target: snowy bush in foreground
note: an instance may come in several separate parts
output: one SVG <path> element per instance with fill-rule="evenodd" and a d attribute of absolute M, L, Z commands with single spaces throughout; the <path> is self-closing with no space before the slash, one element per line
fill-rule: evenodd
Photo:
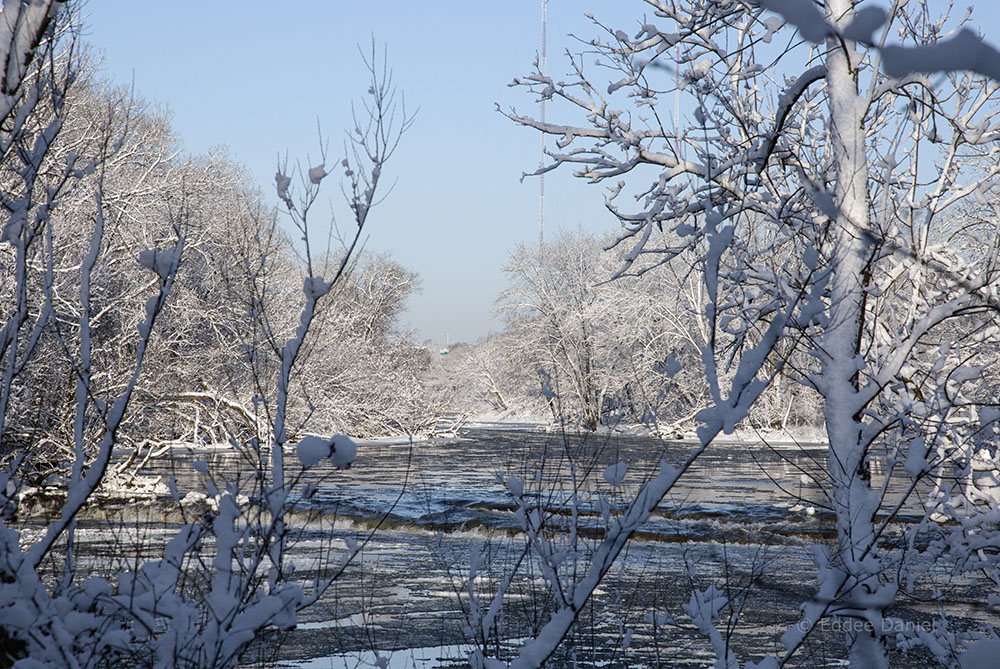
<path fill-rule="evenodd" d="M 330 438 L 308 435 L 300 440 L 296 446 L 296 455 L 304 467 L 312 467 L 322 460 L 328 458 L 335 469 L 345 469 L 349 468 L 357 454 L 357 446 L 351 438 L 346 435 L 335 435 Z"/>
<path fill-rule="evenodd" d="M 292 337 L 264 328 L 270 349 L 245 348 L 247 354 L 276 356 L 273 394 L 262 387 L 271 378 L 259 375 L 252 436 L 231 443 L 254 468 L 248 487 L 218 483 L 205 462 L 192 463 L 203 478 L 210 503 L 201 513 L 186 513 L 173 476 L 168 487 L 186 519 L 159 559 L 136 560 L 132 568 L 93 577 L 76 555 L 77 518 L 94 499 L 122 448 L 120 433 L 176 283 L 187 253 L 188 219 L 184 207 L 169 210 L 167 237 L 129 259 L 143 276 L 129 313 L 139 315 L 122 350 L 125 368 L 109 367 L 93 346 L 100 313 L 92 302 L 98 257 L 108 241 L 103 198 L 107 163 L 123 146 L 111 122 L 95 138 L 96 157 L 85 161 L 73 150 L 55 160 L 49 152 L 72 110 L 65 102 L 80 69 L 71 43 L 60 42 L 71 14 L 56 0 L 4 3 L 0 16 L 0 60 L 6 64 L 0 80 L 0 170 L 3 174 L 1 244 L 10 256 L 2 290 L 10 292 L 11 302 L 0 309 L 0 443 L 17 450 L 10 468 L 0 476 L 0 663 L 26 667 L 91 667 L 117 663 L 170 667 L 235 667 L 243 651 L 265 629 L 294 627 L 300 610 L 315 603 L 359 551 L 352 541 L 339 563 L 332 564 L 306 588 L 294 581 L 286 553 L 291 489 L 297 482 L 284 461 L 291 430 L 288 418 L 289 391 L 319 303 L 342 278 L 376 197 L 380 175 L 411 118 L 396 116 L 393 88 L 385 70 L 378 72 L 374 58 L 367 63 L 372 79 L 365 107 L 370 116 L 366 131 L 351 135 L 354 150 L 344 161 L 349 184 L 345 189 L 356 227 L 329 279 L 314 272 L 309 253 L 308 211 L 317 198 L 325 167 L 312 166 L 297 198 L 289 177 L 280 171 L 275 182 L 283 207 L 300 233 L 307 260 L 299 301 L 302 308 Z M 54 337 L 72 365 L 72 431 L 69 471 L 58 510 L 42 529 L 20 532 L 13 525 L 20 497 L 19 467 L 30 457 L 30 436 L 8 432 L 12 393 L 20 376 L 47 362 L 36 356 L 42 337 Z M 53 230 L 52 217 L 68 184 L 94 174 L 98 177 L 90 195 L 91 217 L 78 250 L 75 337 L 66 337 L 54 315 L 54 257 L 73 252 Z M 324 453 L 340 468 L 349 466 L 357 449 L 352 441 L 339 435 L 328 442 Z M 308 466 L 320 450 L 309 440 L 301 451 Z"/>
<path fill-rule="evenodd" d="M 510 666 L 537 667 L 553 655 L 631 537 L 693 461 L 721 433 L 732 433 L 775 381 L 784 375 L 820 394 L 828 448 L 825 479 L 818 482 L 836 521 L 836 542 L 813 552 L 820 579 L 813 597 L 801 605 L 802 618 L 781 634 L 777 651 L 752 666 L 777 667 L 789 661 L 830 618 L 855 622 L 844 627 L 845 653 L 854 667 L 885 667 L 890 648 L 921 648 L 946 666 L 974 657 L 991 631 L 951 627 L 945 592 L 977 573 L 984 603 L 997 602 L 999 538 L 995 521 L 1000 499 L 988 473 L 997 471 L 995 392 L 983 372 L 1000 350 L 997 179 L 1000 174 L 1000 126 L 997 122 L 1000 54 L 967 30 L 956 31 L 921 2 L 896 2 L 890 11 L 849 0 L 687 0 L 680 2 L 645 1 L 649 15 L 628 31 L 600 26 L 604 36 L 586 43 L 591 53 L 571 60 L 572 73 L 564 80 L 539 71 L 513 82 L 561 104 L 585 124 L 545 121 L 509 112 L 511 120 L 556 138 L 542 173 L 568 164 L 580 178 L 609 184 L 608 209 L 622 221 L 620 274 L 653 277 L 662 269 L 701 275 L 705 330 L 700 357 L 711 399 L 699 415 L 698 444 L 677 467 L 664 463 L 628 504 L 613 513 L 595 546 L 582 552 L 571 524 L 568 536 L 553 539 L 546 525 L 551 510 L 510 489 L 521 510 L 525 557 L 512 570 L 538 564 L 554 607 L 536 634 L 522 644 Z M 685 612 L 709 639 L 722 667 L 737 666 L 727 628 L 715 626 L 731 602 L 716 589 L 695 591 Z M 495 598 L 471 615 L 480 647 L 472 660 L 493 667 L 488 641 L 504 605 L 502 584 Z M 905 624 L 893 608 L 911 597 L 941 600 L 940 619 L 930 630 Z M 555 506 L 574 517 L 583 491 L 571 476 Z M 611 80 L 600 82 L 584 60 L 595 56 Z M 963 221 L 970 207 L 985 224 Z M 918 522 L 902 522 L 915 508 Z"/>

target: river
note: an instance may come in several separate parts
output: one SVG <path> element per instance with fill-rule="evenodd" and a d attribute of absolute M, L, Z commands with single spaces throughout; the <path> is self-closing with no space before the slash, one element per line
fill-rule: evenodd
<path fill-rule="evenodd" d="M 374 666 L 377 651 L 395 667 L 466 666 L 469 651 L 467 582 L 475 553 L 487 556 L 474 587 L 485 598 L 516 561 L 523 542 L 506 482 L 511 475 L 525 481 L 525 497 L 551 510 L 547 526 L 557 535 L 571 521 L 565 504 L 573 475 L 580 498 L 578 526 L 583 549 L 577 568 L 585 569 L 587 548 L 599 538 L 604 518 L 598 492 L 613 506 L 621 504 L 663 461 L 679 462 L 694 445 L 633 436 L 565 435 L 526 429 L 473 429 L 454 437 L 413 443 L 363 442 L 353 466 L 342 472 L 319 465 L 302 474 L 297 491 L 311 484 L 316 492 L 296 502 L 289 554 L 307 583 L 323 568 L 323 560 L 336 560 L 351 539 L 362 543 L 362 551 L 319 603 L 302 613 L 297 629 L 262 640 L 246 658 L 249 664 L 316 668 Z M 555 666 L 576 662 L 580 666 L 711 666 L 714 656 L 710 643 L 690 623 L 683 610 L 693 591 L 715 585 L 741 606 L 731 623 L 731 645 L 741 659 L 758 661 L 764 653 L 778 651 L 780 634 L 800 617 L 798 606 L 814 593 L 816 574 L 809 547 L 833 540 L 833 518 L 823 507 L 825 444 L 809 443 L 769 445 L 755 441 L 715 444 L 700 457 L 629 546 L 581 616 L 573 639 L 561 650 Z M 512 583 L 501 634 L 513 645 L 543 621 L 548 601 L 542 577 L 529 560 Z M 219 481 L 242 476 L 239 458 L 227 450 L 192 453 L 178 452 L 153 464 L 150 474 L 174 475 L 181 493 L 204 489 L 204 475 L 191 468 L 192 459 L 203 459 Z M 813 635 L 791 666 L 843 666 L 842 634 L 836 629 Z M 151 509 L 147 521 L 134 520 L 136 553 L 145 552 L 176 528 L 178 519 Z M 93 541 L 96 553 L 110 528 L 109 521 L 91 514 L 81 523 L 81 542 Z M 629 464 L 622 485 L 613 489 L 601 474 L 617 461 Z M 908 616 L 930 620 L 935 608 L 911 606 Z M 923 660 L 917 655 L 893 660 L 918 667 Z"/>

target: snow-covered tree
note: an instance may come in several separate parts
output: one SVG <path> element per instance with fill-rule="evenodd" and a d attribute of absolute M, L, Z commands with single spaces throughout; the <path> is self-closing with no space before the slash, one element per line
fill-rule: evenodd
<path fill-rule="evenodd" d="M 595 430 L 602 422 L 602 410 L 610 389 L 608 371 L 599 358 L 599 348 L 606 322 L 595 314 L 598 297 L 594 287 L 599 254 L 593 240 L 583 235 L 564 235 L 539 246 L 519 245 L 504 268 L 511 280 L 511 287 L 500 296 L 510 330 L 516 330 L 529 338 L 535 351 L 531 363 L 538 374 L 548 375 L 551 393 L 557 393 L 564 404 L 564 414 Z"/>
<path fill-rule="evenodd" d="M 996 471 L 994 432 L 996 396 L 983 391 L 982 368 L 995 360 L 1000 334 L 997 326 L 998 238 L 995 226 L 1000 125 L 996 122 L 1000 54 L 950 17 L 936 16 L 930 3 L 898 0 L 886 11 L 869 2 L 770 0 L 646 0 L 646 16 L 633 26 L 599 27 L 603 36 L 585 42 L 565 79 L 537 72 L 514 82 L 537 92 L 566 123 L 507 113 L 516 122 L 556 137 L 543 172 L 569 165 L 581 179 L 609 185 L 608 209 L 622 222 L 620 275 L 647 275 L 680 262 L 698 271 L 704 288 L 702 364 L 711 400 L 698 415 L 700 446 L 690 451 L 688 464 L 721 433 L 731 433 L 778 378 L 792 378 L 820 395 L 829 453 L 823 490 L 836 519 L 836 543 L 815 552 L 820 577 L 814 598 L 802 604 L 803 619 L 782 634 L 780 651 L 757 666 L 780 666 L 794 655 L 824 620 L 832 616 L 858 621 L 845 636 L 851 666 L 886 667 L 890 640 L 901 648 L 923 646 L 946 664 L 953 664 L 986 630 L 948 628 L 944 612 L 941 624 L 896 635 L 892 607 L 910 594 L 944 588 L 950 580 L 929 567 L 947 560 L 956 574 L 978 569 L 996 584 L 996 497 L 977 491 L 977 472 Z M 554 612 L 540 632 L 524 644 L 511 666 L 537 666 L 552 654 L 629 538 L 688 466 L 664 466 L 610 524 L 588 557 L 586 571 L 561 569 L 576 540 L 551 541 L 516 480 L 510 490 L 524 510 L 524 530 L 556 597 Z M 722 667 L 738 661 L 713 621 L 727 604 L 724 597 L 698 592 L 689 612 L 712 641 Z M 899 512 L 915 504 L 924 519 L 915 525 L 899 523 Z M 968 224 L 966 206 L 990 224 Z M 871 473 L 875 458 L 886 464 L 884 477 Z M 891 492 L 887 480 L 907 480 L 901 491 Z M 495 621 L 495 601 L 479 623 Z"/>
<path fill-rule="evenodd" d="M 562 418 L 596 431 L 597 426 L 639 421 L 679 423 L 693 416 L 692 408 L 704 408 L 699 399 L 705 386 L 695 371 L 690 384 L 671 385 L 670 392 L 662 392 L 668 360 L 697 352 L 698 346 L 690 347 L 690 335 L 681 336 L 666 325 L 669 319 L 684 320 L 684 307 L 675 303 L 678 294 L 669 286 L 656 286 L 630 278 L 612 286 L 605 281 L 619 262 L 612 254 L 601 254 L 597 236 L 563 231 L 539 245 L 518 245 L 505 268 L 510 285 L 498 298 L 498 309 L 507 321 L 506 336 L 519 340 L 526 356 L 508 356 L 508 364 L 534 376 L 533 383 L 523 385 L 517 392 L 537 396 L 542 385 L 548 388 Z"/>
<path fill-rule="evenodd" d="M 302 388 L 298 404 L 311 403 L 312 409 L 299 408 L 304 417 L 308 411 L 313 415 L 306 425 L 310 431 L 325 433 L 348 432 L 361 437 L 417 433 L 431 426 L 439 411 L 424 391 L 423 376 L 430 363 L 426 351 L 410 343 L 410 333 L 400 330 L 398 320 L 410 295 L 420 287 L 417 275 L 386 256 L 361 254 L 317 314 L 314 339 L 305 354 L 305 368 L 298 378 Z"/>
<path fill-rule="evenodd" d="M 327 171 L 323 164 L 309 167 L 298 195 L 287 174 L 276 174 L 277 196 L 300 235 L 305 261 L 296 294 L 284 297 L 300 306 L 290 332 L 268 322 L 258 292 L 219 297 L 229 267 L 213 258 L 212 245 L 223 246 L 204 204 L 221 193 L 247 206 L 255 201 L 233 183 L 226 161 L 174 161 L 161 118 L 139 114 L 129 98 L 71 97 L 83 74 L 73 38 L 78 28 L 61 2 L 4 2 L 0 15 L 0 202 L 5 212 L 0 222 L 0 443 L 12 455 L 0 478 L 0 664 L 39 667 L 93 667 L 120 664 L 172 667 L 232 667 L 263 629 L 293 627 L 298 611 L 316 602 L 358 552 L 353 541 L 310 585 L 294 581 L 286 550 L 294 529 L 285 521 L 297 495 L 298 472 L 327 459 L 334 470 L 350 467 L 357 448 L 348 436 L 297 438 L 298 464 L 288 467 L 285 452 L 295 431 L 288 412 L 318 307 L 344 277 L 378 192 L 379 179 L 411 117 L 398 114 L 389 73 L 369 60 L 370 88 L 343 162 L 347 201 L 353 224 L 342 258 L 325 273 L 311 262 L 309 214 Z M 245 377 L 256 386 L 248 404 L 249 430 L 232 436 L 231 445 L 253 469 L 237 482 L 221 482 L 203 461 L 194 461 L 211 502 L 203 513 L 185 510 L 173 476 L 167 485 L 185 520 L 157 559 L 137 559 L 126 568 L 104 572 L 81 565 L 76 551 L 77 521 L 133 444 L 123 438 L 130 426 L 142 425 L 143 394 L 173 398 L 186 354 L 194 366 L 213 357 L 198 355 L 221 341 L 248 358 Z M 57 477 L 63 490 L 39 529 L 22 534 L 17 528 L 25 474 L 39 431 L 16 429 L 31 422 L 15 410 L 38 403 L 66 408 L 67 436 Z M 288 246 L 279 242 L 275 227 L 239 212 L 237 240 L 256 252 L 241 269 L 246 280 Z M 194 324 L 194 313 L 222 306 L 246 304 L 240 328 L 229 319 L 235 311 L 211 314 L 199 322 L 230 331 L 205 333 Z M 240 337 L 259 335 L 269 348 L 235 345 Z M 32 397 L 31 379 L 45 380 L 36 391 L 62 393 L 58 398 Z M 170 178 L 176 173 L 203 178 L 189 185 Z M 256 355 L 271 357 L 271 363 L 256 367 Z M 234 361 L 229 350 L 213 356 Z"/>
<path fill-rule="evenodd" d="M 505 267 L 510 286 L 498 297 L 498 309 L 507 321 L 505 335 L 510 343 L 520 342 L 497 362 L 506 360 L 507 376 L 530 373 L 534 381 L 502 390 L 495 385 L 500 377 L 487 368 L 481 370 L 493 386 L 492 395 L 526 403 L 529 397 L 539 397 L 540 377 L 552 392 L 562 420 L 595 429 L 600 425 L 643 422 L 668 434 L 690 427 L 696 414 L 707 405 L 708 390 L 699 354 L 705 342 L 704 294 L 686 267 L 660 273 L 656 282 L 626 275 L 611 283 L 607 280 L 621 264 L 620 253 L 600 253 L 600 246 L 608 242 L 592 235 L 562 231 L 541 244 L 519 244 Z M 782 373 L 755 406 L 748 420 L 757 427 L 811 423 L 816 413 L 808 411 L 814 393 L 793 384 Z M 527 355 L 515 355 L 514 350 L 524 350 Z"/>
<path fill-rule="evenodd" d="M 265 338 L 256 328 L 269 327 L 288 338 L 300 322 L 295 300 L 301 291 L 303 266 L 275 211 L 249 183 L 249 175 L 222 152 L 201 156 L 185 156 L 164 112 L 151 107 L 126 89 L 100 85 L 86 68 L 67 95 L 65 121 L 41 168 L 46 176 L 71 155 L 102 168 L 68 183 L 52 213 L 53 251 L 52 316 L 34 348 L 34 363 L 25 367 L 12 386 L 7 456 L 23 451 L 14 442 L 31 444 L 31 456 L 19 467 L 21 480 L 33 486 L 57 483 L 60 464 L 72 461 L 74 395 L 63 390 L 78 363 L 71 354 L 80 336 L 80 274 L 74 270 L 88 246 L 94 211 L 93 193 L 100 188 L 105 235 L 96 257 L 90 289 L 92 359 L 102 372 L 90 392 L 104 401 L 128 370 L 133 356 L 134 322 L 142 308 L 136 301 L 137 290 L 149 283 L 148 271 L 133 261 L 137 253 L 171 238 L 173 219 L 182 219 L 186 250 L 169 302 L 158 322 L 145 365 L 119 432 L 119 441 L 135 446 L 135 457 L 117 464 L 110 483 L 132 485 L 142 462 L 172 444 L 226 444 L 233 436 L 243 441 L 257 429 L 252 400 L 259 393 L 254 374 L 274 375 L 279 365 L 267 356 L 247 356 L 246 345 Z M 386 258 L 353 265 L 321 311 L 318 331 L 292 397 L 303 431 L 372 435 L 420 429 L 429 412 L 416 377 L 420 358 L 395 329 L 395 320 L 416 284 L 416 277 Z M 34 305 L 44 304 L 42 281 L 29 284 Z M 42 254 L 28 263 L 35 276 L 42 274 Z M 118 147 L 108 152 L 102 136 L 113 137 Z M 253 319 L 255 294 L 264 317 Z"/>
<path fill-rule="evenodd" d="M 166 119 L 125 90 L 96 85 L 85 69 L 67 92 L 63 123 L 41 166 L 40 182 L 47 185 L 69 157 L 96 168 L 69 181 L 50 213 L 51 253 L 37 253 L 28 260 L 30 307 L 42 316 L 41 306 L 51 301 L 51 312 L 34 348 L 32 364 L 24 366 L 12 389 L 7 436 L 21 435 L 31 443 L 31 456 L 20 468 L 22 478 L 30 481 L 29 470 L 35 470 L 38 484 L 61 462 L 71 461 L 75 440 L 72 427 L 76 398 L 63 390 L 72 383 L 81 333 L 81 259 L 90 247 L 95 226 L 95 193 L 100 193 L 101 239 L 95 250 L 89 288 L 91 367 L 99 370 L 89 390 L 97 400 L 107 401 L 117 390 L 116 383 L 127 376 L 134 354 L 134 327 L 143 310 L 136 296 L 153 281 L 147 269 L 134 261 L 140 251 L 170 242 L 180 221 L 188 250 L 171 301 L 158 325 L 149 356 L 121 426 L 120 439 L 137 444 L 170 440 L 177 422 L 166 405 L 180 393 L 178 378 L 187 377 L 199 391 L 196 380 L 216 382 L 211 373 L 237 383 L 241 377 L 233 363 L 245 315 L 230 308 L 226 285 L 217 279 L 230 259 L 230 223 L 250 207 L 254 197 L 244 187 L 245 176 L 223 156 L 183 158 Z M 52 285 L 39 280 L 48 261 L 51 265 Z M 99 430 L 98 421 L 89 421 L 89 429 Z"/>

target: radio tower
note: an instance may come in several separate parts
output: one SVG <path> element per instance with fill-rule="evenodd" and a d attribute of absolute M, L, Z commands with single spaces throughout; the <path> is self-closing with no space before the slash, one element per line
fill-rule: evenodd
<path fill-rule="evenodd" d="M 547 76 L 547 56 L 546 52 L 547 38 L 547 0 L 541 0 L 541 48 L 539 60 L 539 69 L 542 76 Z M 544 174 L 539 174 L 539 247 L 544 243 Z M 540 150 L 539 169 L 544 168 L 545 158 L 545 132 L 540 132 Z M 540 101 L 540 119 L 543 126 L 545 122 L 545 100 L 544 95 Z"/>

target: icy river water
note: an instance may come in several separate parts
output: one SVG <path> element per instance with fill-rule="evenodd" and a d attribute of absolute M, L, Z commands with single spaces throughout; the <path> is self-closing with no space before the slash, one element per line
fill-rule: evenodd
<path fill-rule="evenodd" d="M 473 429 L 451 438 L 412 443 L 362 443 L 353 467 L 342 472 L 319 466 L 306 472 L 304 483 L 316 484 L 316 493 L 299 503 L 290 553 L 304 576 L 314 575 L 320 560 L 344 553 L 345 541 L 366 539 L 360 554 L 319 603 L 301 614 L 298 628 L 282 635 L 277 652 L 271 638 L 248 663 L 315 668 L 373 666 L 376 650 L 393 667 L 468 666 L 467 580 L 473 555 L 486 550 L 488 567 L 481 570 L 480 579 L 500 578 L 522 544 L 512 500 L 504 481 L 512 475 L 527 480 L 526 495 L 533 494 L 536 471 L 546 489 L 565 485 L 573 461 L 579 488 L 625 497 L 664 461 L 679 461 L 693 445 L 644 437 L 554 434 L 526 429 Z M 798 605 L 814 592 L 816 573 L 808 547 L 831 541 L 833 520 L 822 508 L 821 480 L 827 448 L 817 443 L 769 445 L 756 441 L 713 445 L 698 460 L 650 519 L 593 597 L 573 639 L 553 666 L 711 666 L 715 658 L 710 643 L 690 625 L 681 606 L 691 598 L 692 586 L 702 589 L 714 584 L 744 602 L 731 639 L 740 659 L 759 661 L 764 653 L 778 651 L 780 634 L 800 617 Z M 212 471 L 237 475 L 240 461 L 230 452 L 176 453 L 154 465 L 163 473 L 174 472 L 180 491 L 204 489 L 191 460 L 204 459 Z M 545 589 L 537 578 L 520 580 L 505 611 L 507 636 L 514 644 L 545 610 Z M 808 643 L 793 666 L 842 666 L 841 636 L 835 631 Z M 177 528 L 165 515 L 140 526 L 141 542 L 151 545 Z M 622 486 L 612 490 L 602 476 L 606 466 L 619 462 L 630 465 Z M 581 519 L 583 537 L 598 537 L 601 514 L 597 510 Z M 560 492 L 546 498 L 550 505 L 559 506 Z M 97 531 L 102 521 L 92 518 L 88 524 Z M 567 519 L 556 514 L 552 528 Z M 681 625 L 664 624 L 668 614 Z"/>

